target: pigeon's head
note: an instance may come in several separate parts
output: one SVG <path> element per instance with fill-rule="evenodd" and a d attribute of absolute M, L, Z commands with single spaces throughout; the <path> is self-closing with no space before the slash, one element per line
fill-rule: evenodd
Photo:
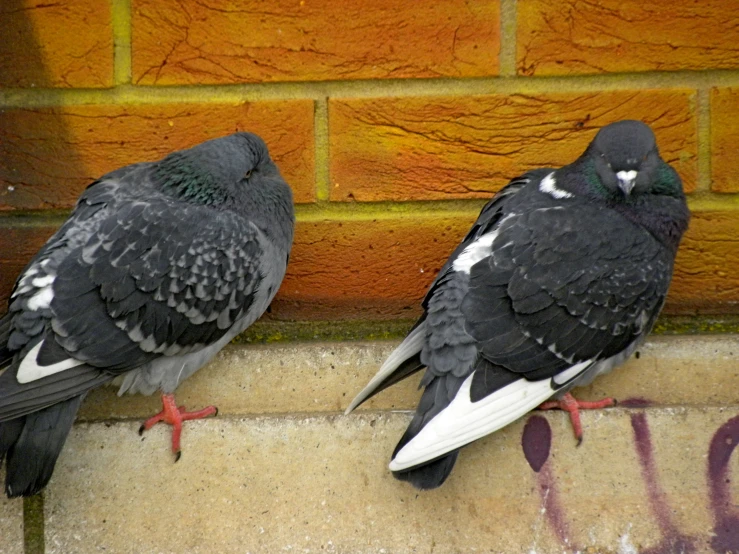
<path fill-rule="evenodd" d="M 657 148 L 655 136 L 649 126 L 639 121 L 624 120 L 609 125 L 601 129 L 589 147 L 587 154 L 594 164 L 595 171 L 600 182 L 610 194 L 621 194 L 626 197 L 632 194 L 647 192 L 657 180 L 659 170 L 663 164 Z"/>
<path fill-rule="evenodd" d="M 274 177 L 280 177 L 279 171 L 271 158 L 265 143 L 258 135 L 246 132 L 240 132 L 218 139 L 208 141 L 194 148 L 193 155 L 199 158 L 200 162 L 208 166 L 208 171 L 224 185 L 229 188 L 237 191 L 246 187 L 257 188 L 271 187 Z"/>
<path fill-rule="evenodd" d="M 155 181 L 162 191 L 184 202 L 211 206 L 215 208 L 239 213 L 257 225 L 291 240 L 294 219 L 292 193 L 270 156 L 266 145 L 260 137 L 252 133 L 240 132 L 228 136 L 207 141 L 186 150 L 174 152 L 156 164 L 154 169 Z"/>
<path fill-rule="evenodd" d="M 210 205 L 218 205 L 238 196 L 243 186 L 264 176 L 279 174 L 269 155 L 264 141 L 256 135 L 249 133 L 236 133 L 228 136 L 207 141 L 188 149 L 172 153 L 157 164 L 156 172 L 163 189 L 175 194 L 183 200 Z"/>

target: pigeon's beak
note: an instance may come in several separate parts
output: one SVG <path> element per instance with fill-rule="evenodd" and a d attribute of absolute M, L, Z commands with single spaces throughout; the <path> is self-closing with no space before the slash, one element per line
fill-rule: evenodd
<path fill-rule="evenodd" d="M 627 171 L 620 171 L 616 173 L 619 182 L 618 186 L 623 192 L 625 196 L 629 196 L 634 186 L 635 182 L 638 172 L 634 170 Z"/>

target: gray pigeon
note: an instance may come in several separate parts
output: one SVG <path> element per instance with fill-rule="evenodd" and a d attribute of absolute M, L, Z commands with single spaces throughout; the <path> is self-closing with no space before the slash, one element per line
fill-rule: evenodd
<path fill-rule="evenodd" d="M 690 218 L 679 175 L 660 158 L 652 130 L 640 121 L 621 121 L 602 128 L 580 158 L 561 169 L 537 169 L 513 180 L 484 207 L 477 221 L 440 271 L 423 302 L 424 313 L 411 332 L 349 406 L 347 413 L 381 390 L 426 367 L 421 384 L 425 389 L 410 425 L 394 451 L 390 467 L 396 477 L 424 490 L 440 486 L 451 472 L 460 448 L 513 422 L 537 406 L 548 408 L 556 405 L 569 411 L 577 439 L 582 438 L 578 409 L 611 405 L 611 398 L 597 403 L 579 403 L 568 392 L 625 361 L 636 349 L 650 331 L 663 304 L 670 283 L 676 250 Z"/>
<path fill-rule="evenodd" d="M 162 420 L 173 425 L 173 449 L 179 459 L 179 441 L 182 421 L 217 413 L 213 406 L 193 413 L 177 407 L 172 393 L 181 382 L 205 364 L 232 339 L 247 328 L 267 309 L 285 274 L 293 238 L 294 214 L 291 190 L 272 161 L 262 139 L 251 133 L 238 133 L 174 153 L 157 162 L 133 164 L 110 173 L 91 184 L 82 195 L 69 219 L 46 243 L 19 276 L 11 297 L 9 311 L 0 321 L 0 387 L 0 463 L 6 459 L 6 492 L 9 497 L 33 495 L 47 485 L 83 397 L 92 389 L 115 380 L 120 392 L 162 393 L 163 411 L 146 422 L 142 430 Z"/>

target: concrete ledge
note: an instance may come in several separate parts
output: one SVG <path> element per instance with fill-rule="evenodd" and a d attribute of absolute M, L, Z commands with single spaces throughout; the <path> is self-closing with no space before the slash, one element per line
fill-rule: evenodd
<path fill-rule="evenodd" d="M 419 397 L 416 378 L 386 391 L 355 415 L 344 416 L 340 413 L 376 370 L 398 341 L 281 344 L 269 346 L 232 345 L 179 389 L 178 401 L 193 408 L 212 403 L 221 409 L 220 417 L 186 424 L 183 434 L 183 458 L 176 464 L 170 451 L 170 429 L 159 425 L 139 438 L 139 420 L 159 410 L 159 398 L 116 397 L 113 389 L 95 391 L 89 397 L 59 461 L 55 475 L 33 515 L 44 517 L 44 530 L 30 539 L 45 539 L 45 552 L 176 553 L 312 552 L 399 554 L 477 552 L 515 554 L 593 553 L 656 554 L 739 552 L 738 461 L 732 453 L 739 440 L 739 338 L 726 336 L 654 337 L 628 364 L 577 392 L 580 398 L 617 397 L 623 402 L 616 408 L 583 414 L 585 442 L 576 448 L 567 416 L 560 412 L 538 412 L 464 449 L 448 482 L 437 491 L 419 492 L 391 477 L 386 465 Z M 22 501 L 0 502 L 0 553 L 23 553 Z"/>
<path fill-rule="evenodd" d="M 353 397 L 372 377 L 398 341 L 281 344 L 266 346 L 233 345 L 228 347 L 210 364 L 185 382 L 177 391 L 178 402 L 192 408 L 215 403 L 222 415 L 257 415 L 343 411 Z M 732 335 L 664 336 L 651 338 L 630 361 L 576 394 L 583 399 L 594 399 L 611 395 L 622 401 L 635 398 L 656 405 L 718 406 L 738 402 L 739 385 L 739 338 Z M 94 420 L 148 417 L 161 408 L 157 397 L 128 396 L 118 399 L 112 386 L 91 392 L 79 416 L 85 420 Z M 385 391 L 365 405 L 364 409 L 414 409 L 420 395 L 416 388 L 420 374 Z"/>
<path fill-rule="evenodd" d="M 710 541 L 726 536 L 719 523 L 732 514 L 734 499 L 739 498 L 739 482 L 727 479 L 739 470 L 739 458 L 710 451 L 715 436 L 729 454 L 732 448 L 718 429 L 737 424 L 735 408 L 662 408 L 643 410 L 613 409 L 584 415 L 586 440 L 577 448 L 564 413 L 537 414 L 525 431 L 524 420 L 463 450 L 454 472 L 442 489 L 421 493 L 392 478 L 386 467 L 389 454 L 408 421 L 408 413 L 377 413 L 349 416 L 222 418 L 196 422 L 186 427 L 184 457 L 175 465 L 169 450 L 169 430 L 157 427 L 141 440 L 134 422 L 80 424 L 74 429 L 45 498 L 47 552 L 343 552 L 366 553 L 457 552 L 546 553 L 577 552 L 713 552 Z M 522 442 L 542 440 L 542 428 L 551 430 L 551 451 L 537 473 L 522 452 Z M 731 467 L 711 474 L 718 457 Z"/>
<path fill-rule="evenodd" d="M 20 554 L 24 552 L 23 521 L 23 505 L 21 501 L 13 500 L 7 500 L 3 495 L 0 499 L 0 554 Z"/>

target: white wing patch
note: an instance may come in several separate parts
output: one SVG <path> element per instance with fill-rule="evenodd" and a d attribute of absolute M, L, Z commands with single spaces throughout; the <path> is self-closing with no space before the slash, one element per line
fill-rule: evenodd
<path fill-rule="evenodd" d="M 554 177 L 554 172 L 552 172 L 545 177 L 544 177 L 540 183 L 539 188 L 540 192 L 548 194 L 557 199 L 572 198 L 574 195 L 571 193 L 556 187 L 556 181 Z"/>
<path fill-rule="evenodd" d="M 52 287 L 55 279 L 55 274 L 51 273 L 37 276 L 40 271 L 39 267 L 43 268 L 49 260 L 45 260 L 37 266 L 31 268 L 22 276 L 14 293 L 13 297 L 29 293 L 35 289 L 34 293 L 27 301 L 26 308 L 32 311 L 37 311 L 41 309 L 48 309 L 53 299 L 53 291 Z"/>
<path fill-rule="evenodd" d="M 457 257 L 453 263 L 453 267 L 454 271 L 469 274 L 472 266 L 481 260 L 487 257 L 491 254 L 492 244 L 495 239 L 498 235 L 498 229 L 483 235 L 472 243 Z"/>
<path fill-rule="evenodd" d="M 42 340 L 32 349 L 27 354 L 21 362 L 16 377 L 18 382 L 22 384 L 31 382 L 42 378 L 65 370 L 83 364 L 81 361 L 71 358 L 46 366 L 39 366 L 37 363 L 37 357 L 43 342 Z"/>
<path fill-rule="evenodd" d="M 535 408 L 555 394 L 551 378 L 536 381 L 518 380 L 496 391 L 490 395 L 476 402 L 471 402 L 470 393 L 474 372 L 463 383 L 453 401 L 440 413 L 435 417 L 410 441 L 398 452 L 389 465 L 390 471 L 401 471 L 428 462 L 508 425 Z M 562 373 L 571 377 L 582 371 L 593 362 L 589 360 L 578 364 Z"/>
<path fill-rule="evenodd" d="M 40 309 L 49 309 L 53 297 L 53 293 L 51 285 L 48 285 L 40 290 L 29 299 L 27 303 L 27 308 L 33 311 L 37 311 Z"/>

